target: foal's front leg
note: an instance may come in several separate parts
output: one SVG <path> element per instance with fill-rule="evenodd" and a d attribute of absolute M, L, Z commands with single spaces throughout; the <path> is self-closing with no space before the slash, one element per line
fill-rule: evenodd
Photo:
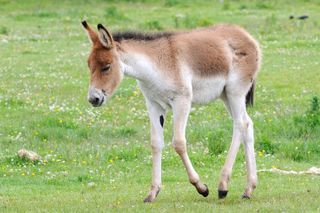
<path fill-rule="evenodd" d="M 151 189 L 148 195 L 144 200 L 144 202 L 150 202 L 154 201 L 158 194 L 160 190 L 161 184 L 161 160 L 162 150 L 164 146 L 163 129 L 165 111 L 161 106 L 156 103 L 149 101 L 147 101 L 147 105 L 151 124 L 151 137 L 152 157 L 152 161 L 153 165 L 152 172 L 152 182 Z"/>
<path fill-rule="evenodd" d="M 194 185 L 199 193 L 205 197 L 208 196 L 209 192 L 208 187 L 200 181 L 199 176 L 193 167 L 191 162 L 187 153 L 185 133 L 186 126 L 191 106 L 191 101 L 183 98 L 179 98 L 175 100 L 172 106 L 173 114 L 173 123 L 174 127 L 173 131 L 174 131 L 173 139 L 172 143 L 174 148 L 181 158 L 188 174 L 190 183 Z"/>

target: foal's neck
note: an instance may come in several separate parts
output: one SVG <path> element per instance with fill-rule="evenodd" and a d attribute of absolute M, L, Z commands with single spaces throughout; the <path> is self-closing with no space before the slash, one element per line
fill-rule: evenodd
<path fill-rule="evenodd" d="M 167 49 L 163 46 L 168 46 L 169 39 L 177 33 L 171 32 L 148 33 L 138 32 L 117 32 L 113 34 L 113 38 L 119 45 L 120 62 L 122 66 L 124 74 L 132 77 L 142 81 L 145 80 L 150 80 L 151 75 L 156 69 L 156 63 L 159 59 L 159 49 Z"/>
<path fill-rule="evenodd" d="M 155 43 L 154 41 L 144 41 L 126 40 L 119 43 L 119 51 L 118 51 L 120 58 L 121 69 L 126 76 L 132 77 L 138 80 L 143 81 L 149 80 L 150 75 L 155 69 L 153 58 L 152 60 Z"/>

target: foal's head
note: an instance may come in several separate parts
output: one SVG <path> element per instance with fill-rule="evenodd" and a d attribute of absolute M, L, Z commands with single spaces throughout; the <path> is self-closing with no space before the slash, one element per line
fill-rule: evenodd
<path fill-rule="evenodd" d="M 88 100 L 94 107 L 98 107 L 105 103 L 112 94 L 122 79 L 122 72 L 120 71 L 119 58 L 115 47 L 115 43 L 110 33 L 105 29 L 103 25 L 98 24 L 97 29 L 98 27 L 99 35 L 83 20 L 82 24 L 87 31 L 90 39 L 92 42 L 93 46 L 92 50 L 88 59 L 88 64 L 90 71 L 90 83 L 88 95 Z"/>

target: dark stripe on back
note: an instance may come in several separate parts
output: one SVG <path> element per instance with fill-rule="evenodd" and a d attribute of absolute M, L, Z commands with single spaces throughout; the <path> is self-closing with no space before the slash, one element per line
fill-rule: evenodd
<path fill-rule="evenodd" d="M 128 31 L 126 32 L 117 32 L 113 34 L 113 40 L 119 42 L 123 40 L 128 40 L 147 41 L 151 41 L 156 40 L 162 38 L 167 38 L 173 35 L 175 33 L 171 32 L 167 32 L 153 33 L 146 33 L 138 32 Z"/>

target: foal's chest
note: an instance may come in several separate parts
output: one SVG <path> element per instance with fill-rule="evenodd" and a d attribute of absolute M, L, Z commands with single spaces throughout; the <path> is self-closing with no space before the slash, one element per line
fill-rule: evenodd
<path fill-rule="evenodd" d="M 173 100 L 174 96 L 174 91 L 164 83 L 163 84 L 155 83 L 146 83 L 138 81 L 137 82 L 141 90 L 145 97 L 146 98 L 151 101 L 153 101 L 157 103 L 164 109 L 170 108 L 172 100 Z"/>

